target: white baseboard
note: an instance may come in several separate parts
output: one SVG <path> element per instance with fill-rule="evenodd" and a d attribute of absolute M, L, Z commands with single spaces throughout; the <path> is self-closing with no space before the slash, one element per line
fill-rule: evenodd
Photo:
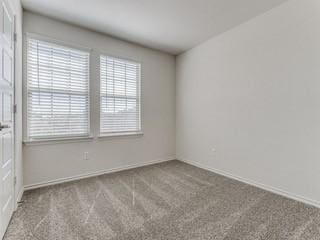
<path fill-rule="evenodd" d="M 141 163 L 128 165 L 115 168 L 92 172 L 64 178 L 61 178 L 44 182 L 37 183 L 24 186 L 24 191 L 30 190 L 58 184 L 69 182 L 82 179 L 98 176 L 110 173 L 133 169 L 136 168 L 155 164 L 169 161 L 173 160 L 177 159 L 176 158 L 172 156 L 167 158 L 154 160 Z"/>
<path fill-rule="evenodd" d="M 19 192 L 17 196 L 16 202 L 20 202 L 22 198 L 24 191 L 24 187 L 22 187 Z"/>
<path fill-rule="evenodd" d="M 320 208 L 320 202 L 315 200 L 309 199 L 305 197 L 292 193 L 273 187 L 254 181 L 249 179 L 234 175 L 230 173 L 217 169 L 205 166 L 204 165 L 197 162 L 184 159 L 178 159 L 178 160 L 186 163 L 200 168 L 223 176 L 229 178 L 245 183 L 275 194 L 304 203 L 310 205 Z"/>
<path fill-rule="evenodd" d="M 24 187 L 22 187 L 18 193 L 16 197 L 15 210 L 17 209 L 18 205 L 18 204 L 21 200 L 24 192 Z"/>

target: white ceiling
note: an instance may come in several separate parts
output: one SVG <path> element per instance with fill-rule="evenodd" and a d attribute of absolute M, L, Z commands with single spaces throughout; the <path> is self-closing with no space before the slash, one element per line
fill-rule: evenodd
<path fill-rule="evenodd" d="M 25 9 L 87 28 L 146 46 L 164 51 L 173 54 L 178 54 L 195 46 L 208 39 L 240 24 L 277 6 L 288 0 L 21 0 Z"/>

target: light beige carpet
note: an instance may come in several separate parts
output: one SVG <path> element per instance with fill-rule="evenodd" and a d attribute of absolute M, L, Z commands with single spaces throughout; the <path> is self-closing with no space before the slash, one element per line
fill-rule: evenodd
<path fill-rule="evenodd" d="M 23 197 L 24 202 L 15 213 L 4 240 L 111 240 L 121 239 L 125 240 L 190 239 L 198 240 L 215 239 L 233 239 L 250 240 L 267 239 L 282 240 L 286 239 L 297 240 L 311 240 L 320 239 L 320 210 L 315 208 L 206 171 L 177 161 L 164 163 L 59 185 L 26 192 Z"/>

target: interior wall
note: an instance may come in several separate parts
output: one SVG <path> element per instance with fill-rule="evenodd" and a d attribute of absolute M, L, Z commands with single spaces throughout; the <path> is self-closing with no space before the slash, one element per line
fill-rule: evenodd
<path fill-rule="evenodd" d="M 22 17 L 23 13 L 21 4 L 20 0 L 13 0 L 11 2 L 15 15 L 16 19 L 16 23 L 15 30 L 17 34 L 17 39 L 15 47 L 15 103 L 17 106 L 17 111 L 15 117 L 15 165 L 14 163 L 15 169 L 16 182 L 15 191 L 15 196 L 18 202 L 22 196 L 23 190 L 23 173 L 22 150 Z"/>
<path fill-rule="evenodd" d="M 316 0 L 303 1 L 297 0 L 290 0 L 278 7 L 196 47 L 181 55 L 177 59 L 177 157 L 198 165 L 257 183 L 270 189 L 275 189 L 309 202 L 320 205 L 320 80 L 320 2 Z"/>
<path fill-rule="evenodd" d="M 27 187 L 34 186 L 40 183 L 45 183 L 59 179 L 101 171 L 130 166 L 135 166 L 156 161 L 175 159 L 175 57 L 164 53 L 146 48 L 71 25 L 28 12 L 24 12 L 24 34 L 31 33 L 49 37 L 70 44 L 91 48 L 90 70 L 91 106 L 92 111 L 91 120 L 94 139 L 85 141 L 28 145 L 24 145 L 23 151 L 24 167 L 24 182 Z M 143 136 L 103 138 L 96 138 L 99 130 L 99 121 L 98 117 L 99 111 L 99 53 L 131 59 L 142 63 L 142 126 Z M 89 152 L 89 161 L 84 161 L 84 152 Z"/>

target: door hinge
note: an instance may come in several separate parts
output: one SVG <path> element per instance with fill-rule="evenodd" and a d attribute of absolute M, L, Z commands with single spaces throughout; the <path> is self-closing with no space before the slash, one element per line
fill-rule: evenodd
<path fill-rule="evenodd" d="M 16 185 L 17 181 L 17 179 L 18 178 L 14 177 L 14 185 Z"/>
<path fill-rule="evenodd" d="M 13 109 L 13 113 L 16 114 L 17 112 L 17 104 L 14 104 Z"/>
<path fill-rule="evenodd" d="M 17 33 L 14 33 L 14 41 L 17 42 Z"/>

